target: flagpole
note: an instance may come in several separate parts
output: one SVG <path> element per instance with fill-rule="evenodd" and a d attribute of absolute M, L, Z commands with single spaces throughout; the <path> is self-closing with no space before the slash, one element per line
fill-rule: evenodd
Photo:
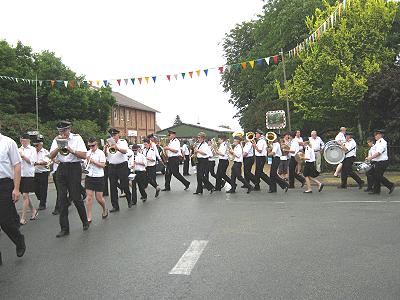
<path fill-rule="evenodd" d="M 38 127 L 39 121 L 39 117 L 38 100 L 38 84 L 37 75 L 36 73 L 35 88 L 35 92 L 36 108 L 36 130 L 39 131 Z"/>
<path fill-rule="evenodd" d="M 288 118 L 288 130 L 291 131 L 291 124 L 290 109 L 289 104 L 288 89 L 287 80 L 286 76 L 285 63 L 283 51 L 283 48 L 281 48 L 281 52 L 280 52 L 283 64 L 283 69 L 284 81 L 286 97 L 287 112 Z"/>

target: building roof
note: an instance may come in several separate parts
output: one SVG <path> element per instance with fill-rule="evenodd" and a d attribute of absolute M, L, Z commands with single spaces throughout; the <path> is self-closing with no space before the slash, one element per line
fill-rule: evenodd
<path fill-rule="evenodd" d="M 134 108 L 140 110 L 144 111 L 148 111 L 152 112 L 159 113 L 157 110 L 143 104 L 118 92 L 112 91 L 112 95 L 115 97 L 116 101 L 116 105 L 117 105 Z"/>
<path fill-rule="evenodd" d="M 172 130 L 176 131 L 177 135 L 177 137 L 190 137 L 197 136 L 197 134 L 201 131 L 205 132 L 208 138 L 209 137 L 214 137 L 218 135 L 219 134 L 228 134 L 233 133 L 233 130 L 225 129 L 227 128 L 217 127 L 216 128 L 204 127 L 196 124 L 182 123 L 181 124 L 172 126 L 162 130 L 156 132 L 156 134 L 161 135 L 167 135 L 168 131 L 168 130 Z"/>

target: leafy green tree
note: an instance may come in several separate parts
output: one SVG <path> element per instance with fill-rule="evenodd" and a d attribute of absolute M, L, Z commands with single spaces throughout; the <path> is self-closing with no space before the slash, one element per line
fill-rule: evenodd
<path fill-rule="evenodd" d="M 182 124 L 182 122 L 179 115 L 177 115 L 175 119 L 173 124 L 174 126 Z"/>

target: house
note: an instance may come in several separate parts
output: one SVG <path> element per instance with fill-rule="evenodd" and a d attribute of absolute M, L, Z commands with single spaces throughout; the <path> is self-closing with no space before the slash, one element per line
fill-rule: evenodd
<path fill-rule="evenodd" d="M 225 134 L 229 138 L 233 132 L 232 130 L 221 127 L 212 128 L 210 127 L 204 127 L 197 124 L 197 125 L 186 123 L 182 123 L 156 132 L 157 136 L 165 136 L 168 134 L 168 130 L 172 130 L 176 131 L 177 138 L 190 139 L 196 137 L 199 132 L 203 132 L 206 134 L 207 138 L 211 138 L 215 137 L 215 139 L 218 135 Z"/>
<path fill-rule="evenodd" d="M 144 137 L 151 133 L 155 133 L 158 126 L 156 124 L 156 113 L 160 112 L 118 92 L 112 92 L 112 94 L 115 98 L 116 102 L 112 109 L 110 119 L 110 126 L 119 130 L 121 136 L 127 139 L 129 143 L 141 143 Z"/>

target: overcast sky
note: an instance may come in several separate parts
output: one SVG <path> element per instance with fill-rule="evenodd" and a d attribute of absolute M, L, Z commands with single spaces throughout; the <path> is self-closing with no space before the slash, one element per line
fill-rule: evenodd
<path fill-rule="evenodd" d="M 178 113 L 184 122 L 195 123 L 199 120 L 202 126 L 230 125 L 234 130 L 239 128 L 238 120 L 233 118 L 236 112 L 232 105 L 228 103 L 229 95 L 223 92 L 218 71 L 210 71 L 207 79 L 202 71 L 200 78 L 195 72 L 191 80 L 188 73 L 183 81 L 181 75 L 177 82 L 173 74 L 223 65 L 225 61 L 222 56 L 222 40 L 225 34 L 238 23 L 255 18 L 262 10 L 263 2 L 259 0 L 208 0 L 196 1 L 192 0 L 122 1 L 44 1 L 4 1 L 1 6 L 0 29 L 0 37 L 15 45 L 18 40 L 38 51 L 47 49 L 55 52 L 67 66 L 79 74 L 85 74 L 87 79 L 112 79 L 171 74 L 171 84 L 165 76 L 157 78 L 155 85 L 150 78 L 149 84 L 119 87 L 114 83 L 112 88 L 160 111 L 156 119 L 161 128 L 170 127 Z"/>

